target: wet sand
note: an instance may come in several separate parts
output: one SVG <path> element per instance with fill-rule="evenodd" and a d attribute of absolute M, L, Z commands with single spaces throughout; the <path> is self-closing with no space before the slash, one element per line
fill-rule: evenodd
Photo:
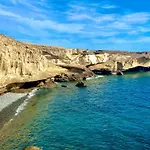
<path fill-rule="evenodd" d="M 27 96 L 27 94 L 22 94 L 12 93 L 8 93 L 2 96 L 0 96 L 0 130 L 4 125 L 4 124 L 10 120 L 15 114 L 18 107 L 23 103 Z"/>
<path fill-rule="evenodd" d="M 19 99 L 27 95 L 28 94 L 22 93 L 7 93 L 1 96 L 0 97 L 0 112 L 5 108 L 12 104 L 12 103 L 17 101 Z"/>
<path fill-rule="evenodd" d="M 12 150 L 10 149 L 18 150 L 17 146 L 18 148 L 19 143 L 24 143 L 24 147 L 28 146 L 30 146 L 25 144 L 28 143 L 28 142 L 34 140 L 35 137 L 32 138 L 24 135 L 28 134 L 26 133 L 32 134 L 32 129 L 34 128 L 35 130 L 36 126 L 35 124 L 33 127 L 32 122 L 32 120 L 36 118 L 34 117 L 38 117 L 40 119 L 45 113 L 48 108 L 48 104 L 51 99 L 51 98 L 55 96 L 55 93 L 53 93 L 52 95 L 51 90 L 40 90 L 42 91 L 38 91 L 38 93 L 30 98 L 24 110 L 22 110 L 20 114 L 13 117 L 13 119 L 10 123 L 9 121 L 5 122 L 5 124 L 1 130 L 0 128 L 0 150 Z M 22 101 L 20 100 L 19 99 L 18 104 L 17 103 L 17 101 L 14 105 L 19 104 Z M 13 110 L 15 106 L 12 106 Z M 21 132 L 22 128 L 24 131 Z M 40 130 L 38 127 L 37 130 Z M 16 144 L 16 140 L 17 138 L 17 142 Z M 6 116 L 6 114 L 3 115 Z M 12 117 L 9 118 L 12 119 Z M 11 107 L 10 105 L 9 107 Z M 10 115 L 9 113 L 8 115 Z"/>

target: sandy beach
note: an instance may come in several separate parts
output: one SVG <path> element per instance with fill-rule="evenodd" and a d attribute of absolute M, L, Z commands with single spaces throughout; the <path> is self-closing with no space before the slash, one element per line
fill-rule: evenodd
<path fill-rule="evenodd" d="M 22 93 L 7 93 L 1 96 L 0 97 L 0 112 L 5 108 L 12 104 L 14 102 L 23 97 L 27 95 L 28 94 Z"/>
<path fill-rule="evenodd" d="M 0 97 L 0 130 L 6 122 L 7 122 L 15 115 L 16 111 L 21 104 L 25 101 L 26 97 L 27 94 L 25 93 L 7 93 L 1 96 Z"/>

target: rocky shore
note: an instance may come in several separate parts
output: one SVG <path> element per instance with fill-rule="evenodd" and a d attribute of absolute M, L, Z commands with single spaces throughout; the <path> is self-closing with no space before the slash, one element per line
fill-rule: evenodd
<path fill-rule="evenodd" d="M 83 81 L 90 77 L 94 77 L 97 75 L 122 75 L 129 72 L 133 72 L 150 71 L 150 52 L 131 52 L 111 51 L 97 50 L 93 51 L 78 49 L 70 49 L 58 47 L 47 46 L 41 45 L 29 44 L 17 41 L 11 38 L 4 35 L 0 35 L 0 99 L 0 129 L 4 124 L 4 123 L 10 120 L 15 113 L 17 108 L 23 103 L 28 93 L 35 89 L 46 88 L 50 88 L 57 87 L 57 84 L 54 82 L 58 82 L 79 81 L 76 85 L 78 87 L 86 87 Z M 62 87 L 66 87 L 64 84 Z"/>
<path fill-rule="evenodd" d="M 20 42 L 13 39 L 4 35 L 0 34 L 0 95 L 4 95 L 0 97 L 0 111 L 4 108 L 16 101 L 25 94 L 9 94 L 12 93 L 27 93 L 31 91 L 36 88 L 47 88 L 58 87 L 54 82 L 58 82 L 79 81 L 86 80 L 86 78 L 93 77 L 97 75 L 122 75 L 125 73 L 129 72 L 150 71 L 150 52 L 127 52 L 103 50 L 93 50 L 93 51 L 78 49 L 69 49 L 65 48 L 48 46 L 31 44 Z"/>
<path fill-rule="evenodd" d="M 23 93 L 25 94 L 21 93 L 23 94 L 19 93 L 21 94 L 13 93 L 7 93 L 1 96 L 0 97 L 0 130 L 4 125 L 4 124 L 10 121 L 16 113 L 17 108 L 23 103 L 27 96 L 27 94 Z"/>
<path fill-rule="evenodd" d="M 88 50 L 76 49 L 72 49 L 50 46 L 38 45 L 21 42 L 15 40 L 11 38 L 1 34 L 0 37 L 0 94 L 11 92 L 23 92 L 30 91 L 36 87 L 44 87 L 48 88 L 53 85 L 54 81 L 59 82 L 63 82 L 80 80 L 97 75 L 122 75 L 127 72 L 146 71 L 150 71 L 150 52 L 127 52 L 104 50 L 94 50 L 92 51 Z"/>
<path fill-rule="evenodd" d="M 127 52 L 103 50 L 93 50 L 93 51 L 78 49 L 72 49 L 50 46 L 38 45 L 21 42 L 15 40 L 7 36 L 0 34 L 0 94 L 2 95 L 9 92 L 16 93 L 26 93 L 31 91 L 36 88 L 50 88 L 58 86 L 54 83 L 57 82 L 80 81 L 87 79 L 85 78 L 93 77 L 96 75 L 122 75 L 125 73 L 129 72 L 150 71 L 150 52 Z M 8 99 L 8 100 L 10 104 L 14 99 Z M 4 104 L 1 100 L 1 108 Z M 3 99 L 3 97 L 0 98 Z"/>

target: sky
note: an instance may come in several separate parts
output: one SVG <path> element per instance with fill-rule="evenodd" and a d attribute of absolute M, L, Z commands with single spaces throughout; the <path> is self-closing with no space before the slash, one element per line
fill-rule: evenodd
<path fill-rule="evenodd" d="M 0 0 L 0 33 L 10 36 L 18 40 L 26 42 L 56 46 L 60 46 L 68 48 L 80 48 L 94 50 L 104 49 L 109 50 L 117 50 L 140 51 L 150 51 L 150 0 Z"/>

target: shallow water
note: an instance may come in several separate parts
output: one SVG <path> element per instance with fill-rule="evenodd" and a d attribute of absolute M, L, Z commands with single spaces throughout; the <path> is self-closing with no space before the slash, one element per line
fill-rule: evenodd
<path fill-rule="evenodd" d="M 61 88 L 50 90 L 40 90 L 34 98 L 34 103 L 30 104 L 13 122 L 8 125 L 10 131 L 3 137 L 5 137 L 1 142 L 1 149 L 5 149 L 9 150 L 16 149 L 22 150 L 25 146 L 32 145 L 40 146 L 44 150 L 125 150 L 123 149 L 132 150 L 146 150 L 150 149 L 150 73 L 138 73 L 136 74 L 130 74 L 122 76 L 110 76 L 87 81 L 88 87 L 86 88 L 80 88 L 74 87 L 75 83 L 66 83 L 69 88 Z M 10 129 L 12 125 L 14 130 Z M 5 131 L 8 130 L 6 125 Z"/>

